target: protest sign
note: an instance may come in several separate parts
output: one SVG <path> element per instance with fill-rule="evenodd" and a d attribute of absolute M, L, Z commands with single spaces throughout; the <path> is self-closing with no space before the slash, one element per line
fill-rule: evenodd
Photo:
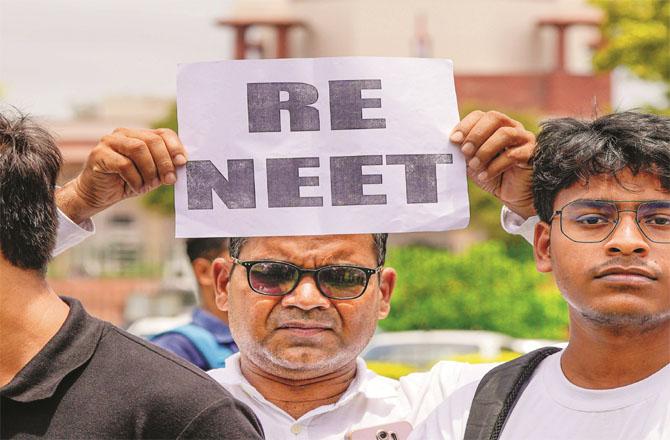
<path fill-rule="evenodd" d="M 453 78 L 453 68 L 450 60 L 368 57 L 227 61 L 180 65 L 177 82 L 179 135 L 189 152 L 189 163 L 179 171 L 175 194 L 177 237 L 297 235 L 389 232 L 436 231 L 466 227 L 469 219 L 465 163 L 461 152 L 447 140 L 450 132 L 459 120 Z"/>

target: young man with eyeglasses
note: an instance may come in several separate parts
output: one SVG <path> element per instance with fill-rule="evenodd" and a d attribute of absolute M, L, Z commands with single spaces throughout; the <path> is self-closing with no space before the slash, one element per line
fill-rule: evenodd
<path fill-rule="evenodd" d="M 602 117 L 592 122 L 560 119 L 544 123 L 534 158 L 534 193 L 536 209 L 542 221 L 535 229 L 535 255 L 538 271 L 553 272 L 557 284 L 568 304 L 570 321 L 570 340 L 566 349 L 544 357 L 525 383 L 519 382 L 521 392 L 516 401 L 488 400 L 488 407 L 499 405 L 513 408 L 506 417 L 499 418 L 490 435 L 479 428 L 494 420 L 472 420 L 487 412 L 479 396 L 490 391 L 487 385 L 502 380 L 500 374 L 510 370 L 504 365 L 489 373 L 480 383 L 474 382 L 458 390 L 415 431 L 412 439 L 572 439 L 621 439 L 658 440 L 670 438 L 670 118 L 627 112 Z"/>

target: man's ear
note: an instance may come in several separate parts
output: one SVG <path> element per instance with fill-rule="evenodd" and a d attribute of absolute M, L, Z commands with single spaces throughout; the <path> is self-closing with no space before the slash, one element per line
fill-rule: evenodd
<path fill-rule="evenodd" d="M 380 281 L 379 279 L 380 284 L 379 288 L 381 296 L 380 306 L 378 313 L 378 319 L 385 319 L 388 315 L 390 311 L 390 302 L 396 284 L 397 274 L 393 268 L 384 268 L 379 275 Z"/>
<path fill-rule="evenodd" d="M 219 257 L 212 262 L 212 271 L 211 271 L 214 284 L 215 296 L 215 302 L 218 308 L 223 311 L 228 311 L 228 289 L 231 272 L 233 264 L 232 260 L 226 259 Z"/>
<path fill-rule="evenodd" d="M 552 272 L 551 249 L 551 225 L 545 222 L 540 222 L 535 226 L 534 237 L 534 255 L 536 263 L 536 267 L 539 272 Z"/>

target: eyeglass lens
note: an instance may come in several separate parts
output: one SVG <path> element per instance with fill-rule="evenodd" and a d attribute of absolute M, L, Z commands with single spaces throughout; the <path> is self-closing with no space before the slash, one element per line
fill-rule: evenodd
<path fill-rule="evenodd" d="M 260 293 L 270 295 L 282 295 L 291 291 L 298 282 L 300 275 L 299 269 L 291 265 L 279 262 L 259 262 L 252 265 L 249 270 L 249 280 L 251 288 Z M 331 298 L 347 298 L 359 296 L 366 287 L 368 276 L 363 270 L 355 267 L 335 266 L 320 269 L 315 280 L 322 293 Z"/>
<path fill-rule="evenodd" d="M 562 209 L 561 218 L 561 227 L 564 234 L 572 240 L 583 242 L 598 242 L 604 240 L 614 229 L 619 220 L 619 211 L 615 203 L 606 201 L 588 200 L 578 200 L 567 205 Z M 651 201 L 640 203 L 637 209 L 637 222 L 640 228 L 647 238 L 655 242 L 670 243 L 670 201 Z"/>

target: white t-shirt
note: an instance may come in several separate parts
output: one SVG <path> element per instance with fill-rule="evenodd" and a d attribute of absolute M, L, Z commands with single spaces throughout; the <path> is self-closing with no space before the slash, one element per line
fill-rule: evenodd
<path fill-rule="evenodd" d="M 627 386 L 606 390 L 596 390 L 580 388 L 567 380 L 560 366 L 561 352 L 546 357 L 538 367 L 509 417 L 500 437 L 501 440 L 535 439 L 552 440 L 670 440 L 670 364 L 648 378 Z M 456 391 L 428 417 L 426 421 L 415 429 L 410 439 L 440 439 L 459 440 L 463 438 L 472 400 L 478 382 L 474 382 Z"/>
<path fill-rule="evenodd" d="M 296 419 L 263 397 L 240 373 L 239 353 L 227 358 L 225 368 L 211 370 L 207 373 L 220 383 L 236 398 L 250 407 L 260 420 L 267 440 L 342 440 L 349 431 L 400 421 L 406 421 L 415 426 L 423 420 L 449 395 L 464 384 L 478 380 L 496 364 L 482 364 L 476 365 L 454 362 L 440 362 L 428 372 L 409 374 L 398 381 L 381 376 L 367 369 L 364 359 L 357 358 L 357 371 L 355 379 L 340 399 L 335 403 L 319 407 Z"/>

